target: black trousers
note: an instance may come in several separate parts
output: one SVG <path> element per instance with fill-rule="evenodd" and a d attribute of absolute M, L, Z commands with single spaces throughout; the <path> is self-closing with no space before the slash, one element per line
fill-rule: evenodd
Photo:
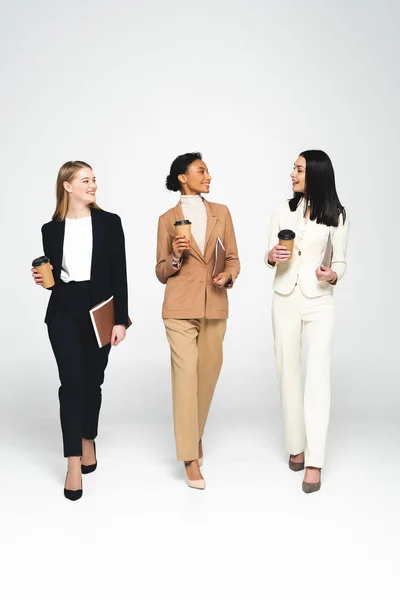
<path fill-rule="evenodd" d="M 91 440 L 96 438 L 98 431 L 98 422 L 102 396 L 101 391 L 111 345 L 99 349 L 95 336 L 89 313 L 91 306 L 89 282 L 80 282 L 60 283 L 56 292 L 57 310 L 48 325 L 48 333 L 57 364 L 61 384 L 59 392 L 61 427 L 63 436 L 64 456 L 82 456 L 82 437 Z"/>

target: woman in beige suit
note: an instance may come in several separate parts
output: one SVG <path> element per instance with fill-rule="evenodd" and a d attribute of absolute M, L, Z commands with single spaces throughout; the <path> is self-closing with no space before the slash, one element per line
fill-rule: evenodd
<path fill-rule="evenodd" d="M 265 262 L 270 267 L 276 269 L 272 312 L 276 359 L 280 386 L 286 446 L 289 454 L 289 466 L 294 472 L 306 468 L 302 490 L 307 493 L 319 491 L 321 483 L 321 469 L 324 465 L 325 447 L 330 407 L 330 349 L 334 318 L 333 290 L 345 273 L 348 220 L 336 192 L 334 170 L 327 154 L 318 150 L 302 152 L 296 161 L 291 175 L 294 194 L 293 198 L 278 205 L 271 219 L 269 249 L 265 256 Z M 306 331 L 308 342 L 308 354 L 304 398 L 301 386 L 301 340 L 303 325 Z M 291 230 L 295 233 L 294 248 L 292 254 L 278 240 L 278 233 L 282 230 Z"/>
<path fill-rule="evenodd" d="M 227 206 L 206 201 L 202 196 L 210 190 L 211 177 L 200 153 L 188 153 L 175 158 L 165 183 L 168 190 L 181 192 L 179 203 L 160 217 L 158 228 L 156 276 L 166 287 L 162 314 L 171 351 L 172 392 L 177 459 L 185 464 L 188 486 L 197 489 L 205 489 L 205 483 L 200 468 L 203 459 L 202 438 L 210 406 L 222 365 L 222 348 L 228 314 L 227 290 L 232 287 L 239 273 L 240 265 L 232 220 Z M 225 251 L 225 264 L 222 272 L 214 274 L 215 250 L 218 237 L 223 244 Z M 188 219 L 191 223 L 191 239 L 175 235 L 174 222 Z"/>

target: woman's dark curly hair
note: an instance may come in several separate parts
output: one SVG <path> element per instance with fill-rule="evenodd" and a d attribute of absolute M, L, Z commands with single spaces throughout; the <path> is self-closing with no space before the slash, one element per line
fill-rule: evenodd
<path fill-rule="evenodd" d="M 185 174 L 192 163 L 196 160 L 202 160 L 202 155 L 198 152 L 194 152 L 181 155 L 176 158 L 171 165 L 170 172 L 166 179 L 166 188 L 171 191 L 181 191 L 181 184 L 178 178 L 179 174 Z"/>

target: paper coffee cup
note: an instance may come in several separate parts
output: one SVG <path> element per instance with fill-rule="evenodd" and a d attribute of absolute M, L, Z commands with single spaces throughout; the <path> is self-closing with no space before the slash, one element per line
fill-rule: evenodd
<path fill-rule="evenodd" d="M 291 230 L 285 229 L 287 230 L 281 230 L 278 234 L 279 244 L 286 247 L 287 250 L 291 253 L 289 258 L 292 258 L 295 237 L 295 233 Z"/>
<path fill-rule="evenodd" d="M 191 237 L 191 222 L 188 220 L 182 220 L 180 221 L 176 221 L 174 224 L 176 235 L 177 236 L 186 236 L 186 237 L 189 241 Z"/>
<path fill-rule="evenodd" d="M 42 256 L 33 260 L 32 265 L 43 277 L 43 288 L 49 288 L 54 287 L 55 283 L 52 271 L 50 264 L 50 260 L 46 256 Z"/>

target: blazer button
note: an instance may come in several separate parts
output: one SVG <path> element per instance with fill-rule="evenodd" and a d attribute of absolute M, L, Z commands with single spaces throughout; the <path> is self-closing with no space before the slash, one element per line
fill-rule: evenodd
<path fill-rule="evenodd" d="M 301 254 L 302 254 L 300 250 L 299 249 L 298 255 L 301 256 Z"/>

